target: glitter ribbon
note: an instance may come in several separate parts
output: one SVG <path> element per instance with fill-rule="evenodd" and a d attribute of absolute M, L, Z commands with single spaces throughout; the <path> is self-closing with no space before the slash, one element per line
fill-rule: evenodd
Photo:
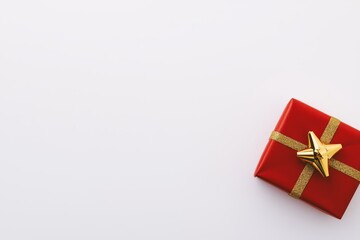
<path fill-rule="evenodd" d="M 289 195 L 295 198 L 300 198 L 306 186 L 310 180 L 315 170 L 310 164 L 306 164 L 302 171 L 293 188 Z M 276 131 L 273 131 L 270 137 L 270 139 L 274 140 L 288 147 L 297 151 L 300 151 L 307 148 L 308 146 L 295 140 Z M 331 158 L 329 162 L 329 166 L 355 179 L 360 182 L 360 171 L 356 169 L 352 168 L 352 167 L 333 158 Z M 331 117 L 320 139 L 323 143 L 327 144 L 330 143 L 340 123 L 338 119 Z"/>

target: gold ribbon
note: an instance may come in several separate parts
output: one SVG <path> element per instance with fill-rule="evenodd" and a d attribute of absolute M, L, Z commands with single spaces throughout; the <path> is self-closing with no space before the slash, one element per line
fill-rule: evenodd
<path fill-rule="evenodd" d="M 315 170 L 310 164 L 306 164 L 289 195 L 299 199 L 306 186 L 310 180 Z M 299 151 L 307 148 L 307 145 L 306 145 L 286 136 L 279 132 L 273 131 L 270 137 L 270 139 L 274 140 L 294 150 Z M 352 167 L 333 158 L 331 158 L 329 162 L 329 166 L 355 179 L 360 182 L 360 171 L 356 169 L 352 168 Z M 323 143 L 327 144 L 330 143 L 340 123 L 338 119 L 331 117 L 320 139 Z"/>

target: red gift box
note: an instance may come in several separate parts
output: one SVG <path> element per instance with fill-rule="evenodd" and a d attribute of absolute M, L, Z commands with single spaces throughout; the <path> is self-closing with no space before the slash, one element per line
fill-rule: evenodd
<path fill-rule="evenodd" d="M 303 145 L 308 145 L 308 132 L 313 131 L 317 136 L 321 136 L 330 129 L 334 131 L 330 143 L 337 143 L 342 144 L 342 149 L 334 155 L 334 159 L 331 159 L 329 169 L 330 177 L 323 177 L 319 172 L 314 171 L 310 176 L 302 191 L 297 197 L 326 212 L 340 219 L 343 215 L 350 201 L 358 186 L 360 180 L 359 176 L 360 162 L 358 152 L 360 148 L 360 132 L 346 124 L 339 121 L 335 129 L 328 123 L 334 120 L 330 116 L 295 99 L 291 99 L 284 111 L 261 157 L 254 175 L 290 193 L 294 192 L 305 168 L 313 168 L 308 164 L 297 159 L 297 151 L 291 148 L 292 141 L 298 142 Z M 276 138 L 277 134 L 282 136 L 285 142 L 283 143 Z M 285 145 L 289 138 L 290 146 Z"/>

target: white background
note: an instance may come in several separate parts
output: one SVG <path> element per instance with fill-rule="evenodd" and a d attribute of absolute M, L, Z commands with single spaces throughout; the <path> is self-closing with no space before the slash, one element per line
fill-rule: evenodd
<path fill-rule="evenodd" d="M 141 1 L 75 0 L 47 1 L 3 0 L 0 7 L 0 239 L 9 240 L 105 239 L 204 240 L 230 239 L 358 239 L 360 219 L 360 194 L 355 195 L 343 219 L 338 220 L 321 212 L 254 177 L 253 173 L 268 138 L 288 100 L 295 97 L 360 129 L 359 105 L 360 101 L 360 2 L 355 0 L 321 1 L 265 0 L 245 1 L 237 0 Z"/>

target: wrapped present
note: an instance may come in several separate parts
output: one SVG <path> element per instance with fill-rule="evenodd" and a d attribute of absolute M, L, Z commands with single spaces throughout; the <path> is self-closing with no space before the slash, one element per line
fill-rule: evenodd
<path fill-rule="evenodd" d="M 309 106 L 295 99 L 291 99 L 284 111 L 272 134 L 255 171 L 255 176 L 260 178 L 284 190 L 294 197 L 302 200 L 340 219 L 341 219 L 357 188 L 360 180 L 360 157 L 358 153 L 360 149 L 360 132 L 339 120 Z"/>

